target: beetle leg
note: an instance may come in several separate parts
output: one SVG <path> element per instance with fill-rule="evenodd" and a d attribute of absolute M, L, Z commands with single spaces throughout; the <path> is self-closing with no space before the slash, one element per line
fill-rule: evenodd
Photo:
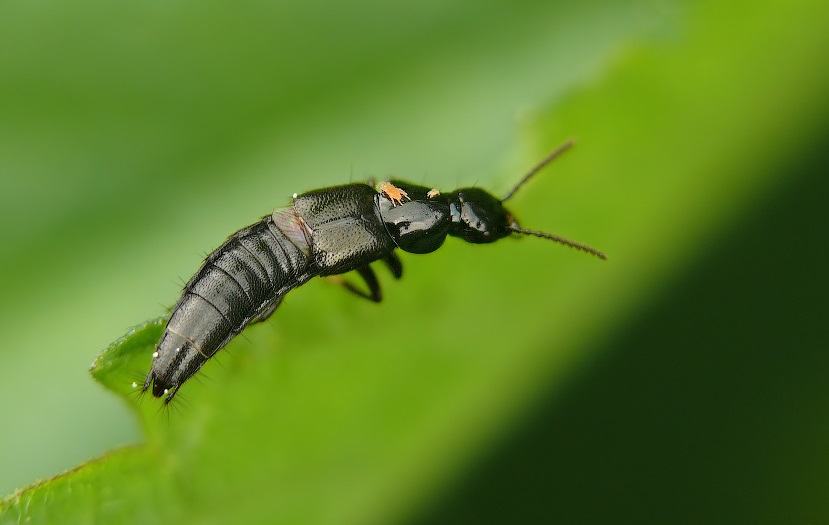
<path fill-rule="evenodd" d="M 403 270 L 402 268 L 402 264 L 399 258 L 393 250 L 386 256 L 382 259 L 386 264 L 391 271 L 393 275 L 396 279 L 401 279 Z"/>
<path fill-rule="evenodd" d="M 254 317 L 250 324 L 257 323 L 264 321 L 270 317 L 281 303 L 284 296 L 280 296 L 270 303 L 267 304 L 263 309 L 261 313 Z"/>
<path fill-rule="evenodd" d="M 381 302 L 382 295 L 379 283 L 373 270 L 367 265 L 355 269 L 363 279 L 369 288 L 368 294 L 349 281 L 336 275 L 334 281 L 341 284 L 349 291 L 359 296 L 374 302 Z"/>

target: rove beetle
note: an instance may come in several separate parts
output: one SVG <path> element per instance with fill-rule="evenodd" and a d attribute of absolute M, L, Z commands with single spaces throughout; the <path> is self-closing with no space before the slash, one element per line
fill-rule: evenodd
<path fill-rule="evenodd" d="M 396 180 L 379 183 L 376 188 L 368 184 L 356 183 L 320 189 L 294 196 L 291 206 L 276 209 L 256 223 L 234 233 L 217 249 L 208 256 L 198 271 L 185 286 L 153 355 L 152 366 L 141 391 L 151 390 L 154 397 L 166 396 L 163 403 L 170 403 L 182 385 L 211 357 L 250 324 L 267 319 L 279 305 L 286 294 L 316 276 L 330 276 L 356 270 L 368 286 L 369 294 L 347 282 L 342 283 L 352 292 L 376 302 L 381 301 L 381 290 L 370 263 L 382 259 L 396 279 L 402 276 L 402 265 L 394 249 L 420 254 L 436 251 L 450 235 L 474 244 L 490 243 L 514 234 L 531 235 L 555 241 L 605 259 L 605 254 L 593 248 L 549 233 L 523 229 L 502 204 L 542 168 L 573 145 L 567 141 L 530 170 L 502 200 L 482 189 L 471 187 L 444 194 L 434 189 Z"/>

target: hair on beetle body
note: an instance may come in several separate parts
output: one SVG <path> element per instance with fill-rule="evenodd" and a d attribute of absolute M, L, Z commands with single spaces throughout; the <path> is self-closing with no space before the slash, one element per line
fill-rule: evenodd
<path fill-rule="evenodd" d="M 212 357 L 248 325 L 265 320 L 273 313 L 288 292 L 316 276 L 333 276 L 356 270 L 369 289 L 368 294 L 344 280 L 345 287 L 355 294 L 376 302 L 383 299 L 379 284 L 370 263 L 382 260 L 398 280 L 402 275 L 402 265 L 395 250 L 423 254 L 438 250 L 449 236 L 474 244 L 490 243 L 515 234 L 544 238 L 605 259 L 604 252 L 550 233 L 523 228 L 503 204 L 544 167 L 572 146 L 568 140 L 538 163 L 501 199 L 475 186 L 444 193 L 432 188 L 397 180 L 385 181 L 377 185 L 354 183 L 293 194 L 290 206 L 277 209 L 257 222 L 234 233 L 218 248 L 208 255 L 197 272 L 185 285 L 153 354 L 152 367 L 141 387 L 141 392 L 150 391 L 154 397 L 164 397 L 165 405 L 173 400 L 182 385 Z"/>

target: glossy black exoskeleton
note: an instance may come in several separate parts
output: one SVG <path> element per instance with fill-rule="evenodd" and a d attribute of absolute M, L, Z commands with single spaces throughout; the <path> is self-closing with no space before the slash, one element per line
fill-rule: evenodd
<path fill-rule="evenodd" d="M 348 283 L 344 283 L 349 290 L 378 303 L 381 299 L 380 286 L 369 263 L 382 259 L 398 279 L 403 273 L 395 249 L 424 255 L 438 249 L 449 235 L 473 243 L 490 243 L 514 234 L 533 235 L 553 240 L 604 258 L 604 254 L 590 247 L 547 233 L 523 229 L 503 204 L 530 177 L 571 145 L 568 141 L 538 164 L 502 200 L 479 188 L 464 188 L 444 194 L 430 188 L 399 181 L 383 182 L 376 187 L 358 183 L 321 189 L 294 196 L 291 206 L 278 209 L 258 222 L 235 233 L 210 255 L 184 288 L 153 355 L 152 368 L 143 384 L 143 391 L 150 389 L 155 397 L 165 396 L 165 403 L 169 403 L 185 381 L 250 323 L 267 319 L 279 305 L 286 293 L 316 276 L 329 276 L 356 270 L 368 285 L 369 294 Z"/>

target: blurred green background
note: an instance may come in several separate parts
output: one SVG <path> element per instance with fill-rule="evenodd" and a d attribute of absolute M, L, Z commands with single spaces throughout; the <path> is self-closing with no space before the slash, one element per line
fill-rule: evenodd
<path fill-rule="evenodd" d="M 0 291 L 0 400 L 0 493 L 4 494 L 128 444 L 137 444 L 54 482 L 7 499 L 2 519 L 137 521 L 341 523 L 572 522 L 829 521 L 826 349 L 826 205 L 829 157 L 829 6 L 824 2 L 524 1 L 382 3 L 376 2 L 26 2 L 15 0 L 0 4 Z M 131 326 L 162 314 L 205 255 L 231 233 L 307 189 L 391 175 L 448 190 L 473 183 L 502 194 L 545 153 L 571 136 L 578 146 L 509 202 L 523 224 L 597 246 L 610 255 L 606 263 L 534 238 L 477 248 L 452 241 L 430 257 L 403 256 L 405 278 L 398 284 L 383 273 L 384 304 L 368 304 L 319 279 L 292 293 L 269 322 L 250 330 L 183 390 L 174 411 L 159 411 L 155 400 L 111 395 L 88 376 L 87 364 Z M 118 373 L 136 380 L 147 367 L 140 363 Z"/>

